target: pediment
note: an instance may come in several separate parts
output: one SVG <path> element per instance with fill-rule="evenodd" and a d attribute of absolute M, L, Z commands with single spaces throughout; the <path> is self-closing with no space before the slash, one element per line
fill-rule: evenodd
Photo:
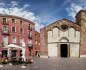
<path fill-rule="evenodd" d="M 68 27 L 69 28 L 73 28 L 78 31 L 80 31 L 80 26 L 69 20 L 65 19 L 60 19 L 62 20 L 59 20 L 53 23 L 46 27 L 48 28 L 45 29 L 49 30 L 53 30 L 52 29 L 57 27 L 57 28 L 61 29 L 61 26 L 66 26 L 62 28 Z"/>

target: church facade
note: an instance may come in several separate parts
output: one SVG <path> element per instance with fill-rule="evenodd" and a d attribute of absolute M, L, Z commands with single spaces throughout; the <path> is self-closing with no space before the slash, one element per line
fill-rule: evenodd
<path fill-rule="evenodd" d="M 43 41 L 40 40 L 41 42 L 40 41 L 41 45 L 41 55 L 43 56 L 47 55 L 45 56 L 52 57 L 86 57 L 86 12 L 85 10 L 81 10 L 81 11 L 77 13 L 76 18 L 76 22 L 72 22 L 72 21 L 66 19 L 62 19 L 55 22 L 51 24 L 46 27 L 42 28 L 40 32 L 40 36 Z"/>

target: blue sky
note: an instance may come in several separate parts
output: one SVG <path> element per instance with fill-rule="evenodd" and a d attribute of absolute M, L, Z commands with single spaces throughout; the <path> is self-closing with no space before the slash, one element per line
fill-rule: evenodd
<path fill-rule="evenodd" d="M 81 10 L 82 9 L 86 9 L 86 0 L 0 0 L 0 13 L 2 14 L 6 14 L 19 16 L 30 20 L 36 23 L 34 24 L 36 25 L 35 27 L 38 32 L 39 30 L 39 29 L 50 24 L 51 24 L 51 23 L 63 18 L 66 18 L 70 20 L 75 21 L 75 18 L 74 18 L 77 12 Z"/>

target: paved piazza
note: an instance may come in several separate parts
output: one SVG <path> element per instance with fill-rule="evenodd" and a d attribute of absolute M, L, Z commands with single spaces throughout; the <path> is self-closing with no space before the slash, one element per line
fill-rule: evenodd
<path fill-rule="evenodd" d="M 29 64 L 25 67 L 20 67 L 23 65 L 14 65 L 12 66 L 8 65 L 3 66 L 5 67 L 0 67 L 0 70 L 86 70 L 86 58 L 34 58 L 34 63 L 33 64 Z"/>

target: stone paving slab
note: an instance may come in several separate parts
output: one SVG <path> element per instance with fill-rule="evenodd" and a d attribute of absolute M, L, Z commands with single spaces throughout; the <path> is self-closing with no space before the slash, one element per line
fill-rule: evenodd
<path fill-rule="evenodd" d="M 24 68 L 20 67 L 24 65 L 14 65 L 13 66 L 7 65 L 3 66 L 5 67 L 0 67 L 0 70 L 86 70 L 86 58 L 34 58 L 34 63 L 33 64 L 29 64 L 25 67 Z"/>

